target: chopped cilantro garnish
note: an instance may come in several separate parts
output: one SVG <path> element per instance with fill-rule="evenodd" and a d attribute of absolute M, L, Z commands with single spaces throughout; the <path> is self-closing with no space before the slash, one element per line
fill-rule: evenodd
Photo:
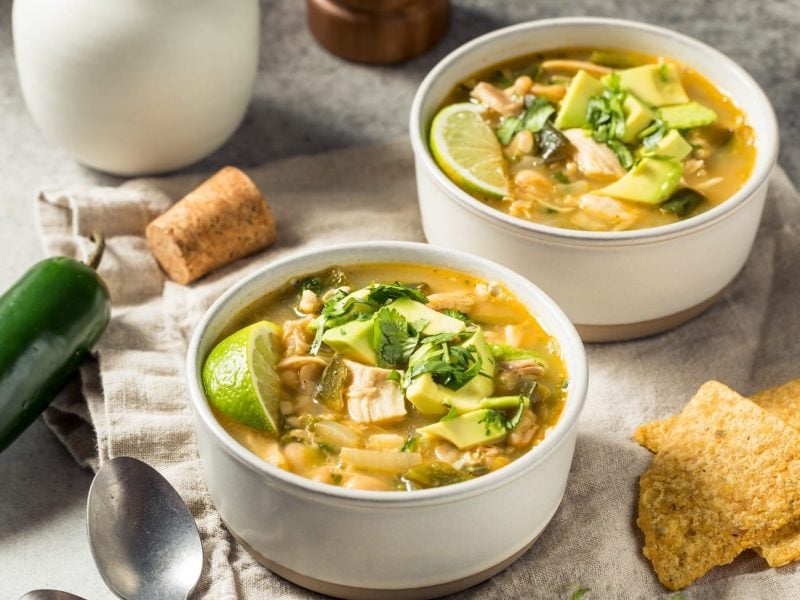
<path fill-rule="evenodd" d="M 427 297 L 417 288 L 396 282 L 391 284 L 373 284 L 369 289 L 367 300 L 381 306 L 390 300 L 406 297 L 421 303 L 426 304 L 428 301 Z"/>
<path fill-rule="evenodd" d="M 559 183 L 565 185 L 570 183 L 570 182 L 569 178 L 560 171 L 557 171 L 552 174 L 554 180 Z"/>
<path fill-rule="evenodd" d="M 520 116 L 506 117 L 495 132 L 500 142 L 504 145 L 508 145 L 516 134 L 522 130 L 526 130 L 535 133 L 541 132 L 548 120 L 556 111 L 555 107 L 545 98 L 541 97 L 532 97 L 533 99 L 529 102 L 526 101 L 526 111 Z"/>
<path fill-rule="evenodd" d="M 375 323 L 373 331 L 373 347 L 376 351 L 379 367 L 392 367 L 407 362 L 409 357 L 417 346 L 419 339 L 419 332 L 396 310 L 387 306 L 380 309 L 375 315 Z"/>
<path fill-rule="evenodd" d="M 625 122 L 626 118 L 623 105 L 626 96 L 625 92 L 607 88 L 602 95 L 592 97 L 588 102 L 586 117 L 592 132 L 592 137 L 597 141 L 605 144 L 615 153 L 621 164 L 626 170 L 631 168 L 635 162 L 630 149 L 621 139 L 625 133 Z"/>
<path fill-rule="evenodd" d="M 401 448 L 400 452 L 411 452 L 415 449 L 418 444 L 418 438 L 414 433 L 408 436 L 405 442 Z"/>
<path fill-rule="evenodd" d="M 444 309 L 439 311 L 449 316 L 456 319 L 460 320 L 466 324 L 471 326 L 472 322 L 470 317 L 465 313 L 457 310 L 451 309 Z"/>
<path fill-rule="evenodd" d="M 300 292 L 307 290 L 311 291 L 318 295 L 322 292 L 322 278 L 315 276 L 313 276 L 298 280 L 294 284 L 295 288 Z"/>
<path fill-rule="evenodd" d="M 581 600 L 591 589 L 583 586 L 581 586 L 576 590 L 574 591 L 569 600 Z"/>
<path fill-rule="evenodd" d="M 429 349 L 415 364 L 410 365 L 404 376 L 404 387 L 408 387 L 413 379 L 425 373 L 431 373 L 434 382 L 453 390 L 458 390 L 469 381 L 480 373 L 482 362 L 481 357 L 474 346 L 451 345 L 447 342 L 436 344 L 431 344 Z"/>

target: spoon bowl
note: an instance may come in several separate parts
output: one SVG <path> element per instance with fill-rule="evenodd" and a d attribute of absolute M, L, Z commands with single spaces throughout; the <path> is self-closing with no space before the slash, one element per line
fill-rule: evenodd
<path fill-rule="evenodd" d="M 87 512 L 88 533 L 91 550 L 99 572 L 110 589 L 125 600 L 183 600 L 193 591 L 199 581 L 203 562 L 202 546 L 194 519 L 178 494 L 166 479 L 144 462 L 128 457 L 118 457 L 108 462 L 99 470 L 92 483 L 89 493 Z"/>
<path fill-rule="evenodd" d="M 64 591 L 48 589 L 40 589 L 28 592 L 21 597 L 20 600 L 86 600 L 83 598 Z"/>

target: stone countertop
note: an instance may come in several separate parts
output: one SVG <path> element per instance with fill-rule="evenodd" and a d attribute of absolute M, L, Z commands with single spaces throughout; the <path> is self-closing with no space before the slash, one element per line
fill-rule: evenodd
<path fill-rule="evenodd" d="M 256 92 L 243 124 L 224 148 L 189 169 L 208 172 L 228 163 L 246 167 L 274 159 L 390 139 L 405 132 L 409 108 L 416 86 L 435 62 L 455 47 L 487 31 L 525 20 L 557 16 L 588 15 L 628 18 L 673 28 L 715 46 L 747 69 L 764 88 L 776 109 L 783 141 L 780 162 L 796 186 L 800 180 L 800 112 L 795 108 L 800 92 L 800 47 L 795 38 L 800 30 L 800 0 L 682 0 L 678 2 L 626 2 L 611 0 L 562 0 L 550 3 L 519 0 L 455 0 L 449 35 L 427 55 L 398 66 L 371 67 L 342 62 L 315 45 L 305 26 L 304 4 L 296 0 L 262 0 L 262 46 Z M 92 599 L 111 598 L 94 567 L 85 535 L 85 499 L 92 476 L 79 468 L 39 420 L 0 456 L 0 561 L 0 597 L 13 599 L 34 588 L 60 588 Z M 5 289 L 43 254 L 35 230 L 33 202 L 39 187 L 66 184 L 115 184 L 122 181 L 78 165 L 42 137 L 26 112 L 15 73 L 10 24 L 11 0 L 0 0 L 0 240 L 4 253 L 0 290 Z"/>

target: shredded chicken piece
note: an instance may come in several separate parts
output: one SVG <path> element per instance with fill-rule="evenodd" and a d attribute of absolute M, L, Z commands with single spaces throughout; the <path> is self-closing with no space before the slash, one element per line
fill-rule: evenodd
<path fill-rule="evenodd" d="M 584 215 L 590 217 L 596 221 L 597 228 L 604 230 L 611 229 L 628 229 L 639 217 L 639 213 L 634 209 L 626 207 L 622 202 L 609 197 L 592 194 L 585 194 L 580 198 L 579 205 L 582 210 Z"/>
<path fill-rule="evenodd" d="M 517 392 L 520 388 L 521 382 L 528 381 L 533 381 L 545 373 L 545 368 L 539 362 L 534 359 L 517 359 L 508 361 L 500 361 L 497 366 L 498 370 L 495 377 L 497 387 L 501 392 L 510 394 Z"/>
<path fill-rule="evenodd" d="M 300 319 L 289 320 L 284 323 L 282 337 L 285 350 L 285 356 L 306 355 L 308 354 L 314 335 L 309 326 L 312 320 L 312 316 L 307 316 Z"/>
<path fill-rule="evenodd" d="M 531 358 L 525 358 L 506 361 L 500 361 L 497 366 L 503 370 L 514 372 L 523 377 L 539 377 L 545 373 L 545 367 L 538 361 Z"/>
<path fill-rule="evenodd" d="M 301 313 L 310 314 L 318 313 L 321 303 L 316 293 L 310 290 L 304 289 L 298 307 Z"/>
<path fill-rule="evenodd" d="M 406 412 L 403 393 L 397 383 L 387 379 L 393 370 L 367 366 L 346 359 L 344 364 L 348 367 L 350 381 L 345 394 L 350 418 L 354 421 L 365 423 L 382 423 L 400 420 L 405 416 Z"/>
<path fill-rule="evenodd" d="M 519 423 L 515 429 L 511 432 L 507 438 L 507 443 L 511 446 L 517 448 L 524 448 L 529 447 L 537 430 L 537 426 L 536 417 L 530 409 L 524 409 Z"/>
<path fill-rule="evenodd" d="M 434 293 L 428 296 L 428 307 L 434 310 L 440 311 L 446 309 L 456 310 L 461 312 L 468 313 L 473 309 L 476 301 L 475 296 L 469 293 L 451 292 Z"/>
<path fill-rule="evenodd" d="M 571 72 L 577 73 L 578 71 L 583 70 L 592 75 L 597 76 L 602 76 L 612 72 L 612 68 L 586 61 L 563 59 L 553 59 L 541 62 L 541 68 L 545 70 L 553 70 Z"/>
<path fill-rule="evenodd" d="M 576 128 L 565 130 L 563 133 L 576 150 L 575 159 L 579 170 L 588 177 L 604 181 L 616 180 L 624 175 L 625 171 L 613 151 L 607 146 L 594 140 L 581 129 Z"/>
<path fill-rule="evenodd" d="M 547 85 L 535 84 L 530 88 L 530 92 L 534 94 L 545 98 L 553 103 L 559 102 L 565 95 L 567 90 L 566 86 L 559 84 Z"/>
<path fill-rule="evenodd" d="M 684 174 L 699 174 L 700 171 L 703 170 L 705 165 L 704 160 L 691 158 L 692 159 L 687 159 L 684 163 Z"/>
<path fill-rule="evenodd" d="M 471 90 L 470 95 L 486 106 L 491 110 L 501 115 L 506 116 L 512 115 L 520 112 L 523 106 L 523 102 L 521 98 L 517 99 L 512 98 L 503 91 L 492 85 L 486 82 L 480 82 Z"/>

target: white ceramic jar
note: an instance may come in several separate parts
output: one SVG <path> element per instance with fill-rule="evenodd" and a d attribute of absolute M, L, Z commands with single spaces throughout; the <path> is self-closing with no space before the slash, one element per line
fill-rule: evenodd
<path fill-rule="evenodd" d="M 17 0 L 13 4 L 14 49 L 22 91 L 31 115 L 46 137 L 81 163 L 111 173 L 125 176 L 172 171 L 197 161 L 221 146 L 240 124 L 249 102 L 257 69 L 260 25 L 259 0 Z"/>
<path fill-rule="evenodd" d="M 505 568 L 534 543 L 554 514 L 564 493 L 577 436 L 578 420 L 586 395 L 588 379 L 586 359 L 580 339 L 564 314 L 544 293 L 522 277 L 494 263 L 463 253 L 424 244 L 401 242 L 367 242 L 317 250 L 269 264 L 226 292 L 207 312 L 196 329 L 189 346 L 186 370 L 199 454 L 211 498 L 228 529 L 261 563 L 285 578 L 316 591 L 343 598 L 405 600 L 437 597 L 472 586 Z M 503 468 L 473 480 L 449 486 L 410 492 L 353 490 L 320 483 L 274 467 L 237 443 L 216 421 L 203 392 L 201 378 L 202 364 L 215 343 L 239 313 L 258 299 L 295 278 L 336 265 L 347 266 L 361 263 L 414 263 L 458 270 L 488 280 L 502 282 L 527 308 L 560 345 L 569 380 L 565 411 L 538 446 Z"/>
<path fill-rule="evenodd" d="M 490 32 L 455 50 L 434 67 L 417 90 L 410 114 L 410 135 L 414 153 L 422 225 L 429 242 L 478 254 L 504 264 L 530 279 L 553 297 L 575 324 L 584 341 L 622 340 L 653 334 L 681 324 L 709 307 L 732 281 L 746 261 L 756 235 L 766 195 L 769 178 L 778 156 L 778 127 L 770 102 L 755 81 L 737 64 L 709 46 L 678 33 L 642 23 L 591 17 L 579 17 L 533 21 Z M 618 232 L 578 231 L 543 225 L 507 215 L 477 200 L 454 184 L 438 167 L 430 152 L 427 140 L 430 124 L 441 103 L 455 86 L 482 69 L 529 53 L 571 46 L 614 47 L 668 56 L 690 65 L 719 87 L 745 112 L 755 132 L 756 160 L 752 174 L 738 192 L 721 204 L 697 216 L 665 226 Z"/>

